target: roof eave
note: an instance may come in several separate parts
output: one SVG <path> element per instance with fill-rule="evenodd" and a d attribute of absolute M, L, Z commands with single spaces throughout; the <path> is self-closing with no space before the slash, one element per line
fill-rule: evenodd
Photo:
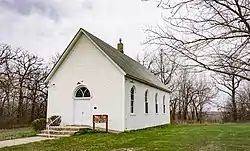
<path fill-rule="evenodd" d="M 125 76 L 129 78 L 137 81 L 143 83 L 147 85 L 149 85 L 153 87 L 161 90 L 168 93 L 171 93 L 171 91 L 165 88 L 163 88 L 157 85 L 151 83 L 145 80 L 132 76 L 133 75 L 126 74 Z"/>

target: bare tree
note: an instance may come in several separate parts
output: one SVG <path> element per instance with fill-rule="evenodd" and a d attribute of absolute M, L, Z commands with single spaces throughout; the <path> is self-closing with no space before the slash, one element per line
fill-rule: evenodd
<path fill-rule="evenodd" d="M 195 79 L 195 77 L 194 76 L 189 74 L 188 72 L 189 71 L 185 69 L 179 74 L 181 74 L 179 83 L 180 82 L 179 86 L 180 86 L 178 90 L 179 98 L 178 97 L 179 103 L 179 116 L 177 117 L 182 117 L 182 121 L 183 119 L 184 121 L 188 119 L 188 109 L 190 104 L 196 96 L 196 92 L 197 94 L 198 92 L 193 86 L 193 82 Z"/>
<path fill-rule="evenodd" d="M 30 75 L 30 81 L 27 86 L 28 93 L 27 98 L 30 100 L 31 104 L 31 111 L 30 122 L 31 122 L 42 115 L 43 117 L 45 116 L 47 116 L 43 114 L 45 113 L 41 113 L 40 108 L 39 106 L 41 105 L 46 107 L 47 97 L 47 87 L 45 83 L 44 82 L 46 77 L 48 73 L 48 71 L 47 67 L 43 65 L 42 67 L 40 64 L 39 69 Z"/>
<path fill-rule="evenodd" d="M 205 112 L 208 108 L 208 105 L 212 102 L 215 97 L 217 93 L 214 89 L 212 84 L 205 79 L 207 78 L 200 78 L 197 74 L 191 73 L 188 69 L 184 69 L 180 71 L 182 72 L 178 72 L 179 78 L 175 81 L 176 85 L 176 89 L 172 92 L 171 105 L 170 103 L 171 112 L 171 116 L 172 120 L 181 120 L 185 121 L 190 120 L 194 121 L 201 122 L 204 120 Z M 203 74 L 201 77 L 204 76 Z"/>
<path fill-rule="evenodd" d="M 237 109 L 236 97 L 237 91 L 240 86 L 242 80 L 244 80 L 240 77 L 235 75 L 238 74 L 243 71 L 233 68 L 236 66 L 241 67 L 241 66 L 236 64 L 239 62 L 236 62 L 234 58 L 238 58 L 238 54 L 232 54 L 232 57 L 227 59 L 228 60 L 223 60 L 223 56 L 221 56 L 222 59 L 218 60 L 222 62 L 220 63 L 225 65 L 221 68 L 221 70 L 232 74 L 222 74 L 220 73 L 213 76 L 214 81 L 220 86 L 217 86 L 217 88 L 222 92 L 223 92 L 229 96 L 230 96 L 231 108 L 232 109 L 231 111 L 233 119 L 233 121 L 237 121 L 238 120 Z"/>
<path fill-rule="evenodd" d="M 160 79 L 161 82 L 166 85 L 170 85 L 170 83 L 178 67 L 177 58 L 175 55 L 171 54 L 172 55 L 165 53 L 166 52 L 162 49 L 159 49 L 159 50 L 152 52 L 144 52 L 141 56 L 137 56 L 137 61 L 139 62 L 147 68 Z"/>
<path fill-rule="evenodd" d="M 151 67 L 152 65 L 155 61 L 155 56 L 154 58 L 153 52 L 144 51 L 143 54 L 140 55 L 138 54 L 136 59 L 137 61 L 138 62 L 144 66 L 148 69 L 151 70 Z"/>
<path fill-rule="evenodd" d="M 250 86 L 249 82 L 248 82 L 244 84 L 240 89 L 237 94 L 238 94 L 237 97 L 238 113 L 240 122 L 241 121 L 250 121 Z"/>
<path fill-rule="evenodd" d="M 7 128 L 16 125 L 29 124 L 33 120 L 37 118 L 46 116 L 47 90 L 46 83 L 45 85 L 44 81 L 48 73 L 48 68 L 44 60 L 37 56 L 27 52 L 20 49 L 14 49 L 6 44 L 2 44 L 0 48 L 0 97 L 0 128 Z"/>
<path fill-rule="evenodd" d="M 234 75 L 227 75 L 229 76 L 223 75 L 217 75 L 217 78 L 214 78 L 216 82 L 219 86 L 216 87 L 220 90 L 220 91 L 225 93 L 230 96 L 229 101 L 230 99 L 232 117 L 233 117 L 233 121 L 237 121 L 238 119 L 237 109 L 237 105 L 236 98 L 237 90 L 239 87 L 242 80 L 241 78 L 237 77 Z M 222 88 L 220 87 L 221 85 L 222 87 Z"/>
<path fill-rule="evenodd" d="M 213 85 L 204 78 L 197 80 L 197 82 L 195 84 L 195 89 L 198 91 L 196 95 L 197 95 L 195 99 L 192 100 L 192 106 L 194 109 L 195 114 L 197 122 L 202 122 L 204 117 L 205 111 L 204 112 L 205 105 L 209 105 L 215 97 L 217 95 L 217 91 L 213 89 Z"/>
<path fill-rule="evenodd" d="M 61 54 L 57 52 L 56 54 L 50 57 L 49 63 L 49 67 L 50 69 L 54 67 L 54 66 L 60 58 L 61 56 Z"/>
<path fill-rule="evenodd" d="M 0 80 L 0 89 L 1 93 L 0 98 L 0 118 L 2 121 L 1 120 L 0 121 L 0 126 L 2 122 L 3 121 L 6 121 L 6 123 L 12 122 L 10 121 L 14 120 L 7 117 L 10 117 L 15 110 L 14 109 L 15 104 L 12 98 L 14 88 L 13 83 L 13 74 L 12 70 L 13 66 L 13 62 L 12 61 L 17 57 L 12 53 L 12 49 L 10 45 L 4 44 L 0 44 L 0 71 L 1 75 Z"/>
<path fill-rule="evenodd" d="M 42 60 L 36 56 L 28 53 L 29 52 L 17 52 L 16 55 L 19 58 L 15 60 L 16 64 L 15 72 L 15 76 L 18 80 L 15 85 L 18 90 L 18 94 L 19 98 L 18 99 L 18 103 L 17 118 L 18 122 L 20 122 L 24 115 L 25 117 L 24 111 L 24 107 L 23 105 L 24 101 L 27 101 L 27 90 L 28 84 L 30 80 L 30 76 L 38 71 L 40 67 L 42 64 Z"/>
<path fill-rule="evenodd" d="M 249 0 L 182 0 L 178 1 L 170 0 L 161 0 L 158 6 L 164 10 L 163 15 L 164 25 L 160 24 L 155 28 L 147 28 L 148 37 L 145 43 L 160 46 L 170 51 L 175 51 L 181 57 L 189 59 L 189 65 L 213 71 L 219 73 L 239 77 L 243 79 L 249 80 L 250 50 L 249 48 L 250 44 L 249 40 L 250 36 L 250 4 Z M 231 67 L 240 72 L 229 72 L 220 69 L 227 67 L 226 63 L 228 59 L 238 62 Z"/>

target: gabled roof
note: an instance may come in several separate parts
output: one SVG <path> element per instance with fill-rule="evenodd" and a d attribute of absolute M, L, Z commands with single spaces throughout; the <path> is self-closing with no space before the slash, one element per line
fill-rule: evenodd
<path fill-rule="evenodd" d="M 59 66 L 62 62 L 68 53 L 70 53 L 66 50 L 73 46 L 70 46 L 75 43 L 78 36 L 81 31 L 84 34 L 96 45 L 117 65 L 118 65 L 120 69 L 124 71 L 126 77 L 130 78 L 143 83 L 162 90 L 168 92 L 170 92 L 163 83 L 161 83 L 159 79 L 145 67 L 136 61 L 124 54 L 120 52 L 116 49 L 97 37 L 85 30 L 81 28 L 76 35 L 60 58 L 50 73 L 46 80 L 47 81 L 51 78 L 54 73 L 59 67 Z"/>

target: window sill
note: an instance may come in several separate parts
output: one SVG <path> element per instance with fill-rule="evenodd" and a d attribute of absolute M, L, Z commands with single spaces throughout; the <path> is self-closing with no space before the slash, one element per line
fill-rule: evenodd
<path fill-rule="evenodd" d="M 134 113 L 130 113 L 130 116 L 136 116 L 136 114 Z"/>
<path fill-rule="evenodd" d="M 91 98 L 92 97 L 88 97 L 84 98 L 74 98 L 74 100 L 90 100 Z"/>

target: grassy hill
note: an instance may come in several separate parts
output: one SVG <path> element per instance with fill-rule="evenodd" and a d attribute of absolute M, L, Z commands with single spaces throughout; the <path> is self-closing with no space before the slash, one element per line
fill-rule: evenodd
<path fill-rule="evenodd" d="M 143 150 L 152 151 L 246 151 L 250 150 L 250 124 L 222 124 L 200 125 L 196 125 L 168 125 L 160 127 L 152 128 L 141 130 L 128 132 L 117 134 L 109 134 L 105 133 L 95 134 L 88 134 L 59 139 L 40 142 L 24 145 L 0 149 L 6 151 L 145 151 Z"/>

